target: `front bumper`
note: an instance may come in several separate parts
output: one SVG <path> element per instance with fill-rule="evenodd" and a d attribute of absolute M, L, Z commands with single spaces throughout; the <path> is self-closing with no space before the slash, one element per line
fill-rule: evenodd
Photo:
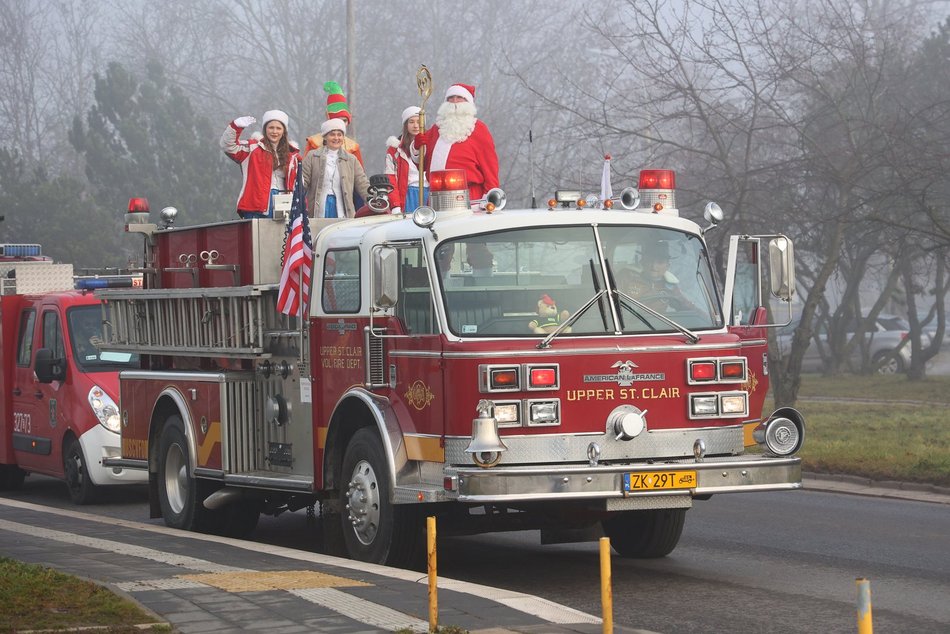
<path fill-rule="evenodd" d="M 107 430 L 101 424 L 96 424 L 80 436 L 79 440 L 87 463 L 87 471 L 93 483 L 100 486 L 144 483 L 148 481 L 148 472 L 125 468 L 121 465 L 113 465 L 107 464 L 108 460 L 118 457 L 122 451 L 119 445 L 120 436 Z"/>
<path fill-rule="evenodd" d="M 445 476 L 452 478 L 453 490 L 445 492 L 447 498 L 469 503 L 504 503 L 564 500 L 603 499 L 660 496 L 703 496 L 711 494 L 762 491 L 794 490 L 801 488 L 801 459 L 796 457 L 777 458 L 758 455 L 705 458 L 701 463 L 693 459 L 671 460 L 650 464 L 638 463 L 634 464 L 539 466 L 506 466 L 484 469 L 476 467 L 446 467 Z M 691 488 L 623 492 L 624 474 L 643 472 L 664 472 L 690 470 L 696 471 L 696 486 Z"/>

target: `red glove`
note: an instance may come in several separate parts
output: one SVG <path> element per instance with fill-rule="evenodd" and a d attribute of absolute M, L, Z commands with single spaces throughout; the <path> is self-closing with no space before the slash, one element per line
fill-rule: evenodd
<path fill-rule="evenodd" d="M 429 131 L 421 131 L 414 137 L 414 141 L 413 145 L 417 150 L 428 143 L 428 137 Z"/>

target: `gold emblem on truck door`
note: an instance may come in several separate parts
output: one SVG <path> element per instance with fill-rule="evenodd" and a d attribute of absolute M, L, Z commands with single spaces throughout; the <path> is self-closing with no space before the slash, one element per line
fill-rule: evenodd
<path fill-rule="evenodd" d="M 421 411 L 430 404 L 434 397 L 434 395 L 426 384 L 419 379 L 409 386 L 405 394 L 406 400 L 416 409 Z"/>

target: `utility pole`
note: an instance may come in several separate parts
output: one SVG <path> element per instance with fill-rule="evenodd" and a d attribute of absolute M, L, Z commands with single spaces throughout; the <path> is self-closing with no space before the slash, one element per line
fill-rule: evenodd
<path fill-rule="evenodd" d="M 356 99 L 355 80 L 355 11 L 355 0 L 347 0 L 346 7 L 347 39 L 347 69 L 346 92 L 351 109 L 351 112 L 355 112 Z M 347 129 L 347 135 L 354 138 L 354 127 L 352 119 Z"/>

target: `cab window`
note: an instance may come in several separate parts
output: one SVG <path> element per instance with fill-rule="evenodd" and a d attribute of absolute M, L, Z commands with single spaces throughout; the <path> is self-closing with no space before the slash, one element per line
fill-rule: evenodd
<path fill-rule="evenodd" d="M 51 350 L 53 358 L 57 359 L 61 359 L 65 358 L 65 348 L 59 316 L 55 311 L 45 311 L 42 318 L 43 336 L 43 346 Z"/>
<path fill-rule="evenodd" d="M 329 250 L 324 261 L 324 270 L 322 284 L 322 302 L 323 310 L 327 313 L 355 313 L 360 311 L 360 255 L 358 249 Z"/>
<path fill-rule="evenodd" d="M 29 366 L 32 358 L 33 342 L 33 334 L 35 322 L 35 313 L 32 309 L 24 312 L 21 318 L 18 345 L 17 365 L 23 367 Z"/>
<path fill-rule="evenodd" d="M 407 332 L 414 335 L 433 334 L 437 332 L 432 290 L 428 265 L 421 243 L 411 243 L 404 245 L 395 245 L 399 252 L 399 300 L 396 306 L 396 315 L 402 322 Z"/>

